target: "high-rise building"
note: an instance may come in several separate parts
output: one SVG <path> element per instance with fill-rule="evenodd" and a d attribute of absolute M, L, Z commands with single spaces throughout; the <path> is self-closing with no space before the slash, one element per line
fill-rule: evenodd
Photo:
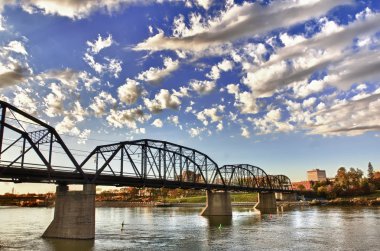
<path fill-rule="evenodd" d="M 307 176 L 309 181 L 326 181 L 326 172 L 325 170 L 313 169 L 314 170 L 307 171 Z"/>

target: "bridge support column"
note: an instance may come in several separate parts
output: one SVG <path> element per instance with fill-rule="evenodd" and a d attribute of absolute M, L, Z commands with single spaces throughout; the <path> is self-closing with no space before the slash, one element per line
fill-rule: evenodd
<path fill-rule="evenodd" d="M 277 200 L 286 201 L 296 201 L 297 199 L 297 194 L 293 192 L 277 192 L 275 193 L 275 197 Z"/>
<path fill-rule="evenodd" d="M 68 185 L 58 185 L 56 189 L 56 194 L 54 219 L 44 233 L 42 237 L 49 238 L 83 239 L 95 239 L 95 202 L 96 186 L 92 184 L 85 184 L 83 187 L 83 191 L 68 191 Z"/>
<path fill-rule="evenodd" d="M 201 215 L 204 216 L 232 216 L 232 206 L 231 202 L 230 193 L 225 191 L 221 192 L 213 192 L 209 190 L 207 190 L 206 199 L 206 207 L 202 210 Z"/>
<path fill-rule="evenodd" d="M 257 209 L 263 214 L 272 213 L 276 213 L 277 210 L 276 203 L 275 193 L 271 192 L 259 192 L 258 195 L 258 202 L 255 206 L 255 209 Z"/>

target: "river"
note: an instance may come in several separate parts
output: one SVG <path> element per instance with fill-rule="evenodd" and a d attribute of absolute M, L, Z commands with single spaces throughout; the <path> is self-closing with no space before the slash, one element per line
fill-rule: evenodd
<path fill-rule="evenodd" d="M 218 217 L 208 218 L 199 216 L 200 208 L 152 208 L 148 207 L 126 208 L 96 208 L 96 237 L 94 241 L 80 241 L 49 239 L 44 239 L 40 237 L 53 218 L 53 208 L 32 208 L 0 207 L 0 250 L 138 250 L 345 250 L 380 250 L 380 207 L 312 207 L 298 208 L 271 215 L 261 215 L 248 208 L 234 208 L 233 217 Z"/>

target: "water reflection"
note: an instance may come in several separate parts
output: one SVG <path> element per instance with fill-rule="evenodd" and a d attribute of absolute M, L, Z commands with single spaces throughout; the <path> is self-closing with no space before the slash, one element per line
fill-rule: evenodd
<path fill-rule="evenodd" d="M 234 208 L 233 217 L 205 217 L 198 215 L 202 208 L 96 208 L 96 232 L 95 241 L 78 241 L 59 239 L 42 239 L 41 235 L 50 223 L 53 216 L 53 209 L 31 208 L 12 208 L 0 209 L 0 250 L 75 250 L 89 250 L 93 251 L 104 250 L 227 250 L 352 250 L 380 250 L 379 238 L 380 228 L 380 207 L 364 208 L 305 207 L 288 209 L 284 208 L 284 213 L 280 208 L 276 214 L 261 214 L 251 208 Z M 123 221 L 125 227 L 121 230 Z"/>
<path fill-rule="evenodd" d="M 77 240 L 57 239 L 47 239 L 43 238 L 44 246 L 46 246 L 46 250 L 57 251 L 66 251 L 70 250 L 71 251 L 89 251 L 93 250 L 94 246 L 94 240 Z"/>
<path fill-rule="evenodd" d="M 203 218 L 206 218 L 208 223 L 209 227 L 219 227 L 219 228 L 227 226 L 231 226 L 232 224 L 232 216 L 208 216 Z"/>

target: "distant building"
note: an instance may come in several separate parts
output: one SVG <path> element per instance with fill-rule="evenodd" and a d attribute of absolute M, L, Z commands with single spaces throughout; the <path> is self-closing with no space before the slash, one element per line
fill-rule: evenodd
<path fill-rule="evenodd" d="M 305 190 L 309 191 L 313 189 L 312 188 L 314 182 L 312 181 L 301 181 L 297 182 L 292 182 L 292 189 L 297 190 Z"/>
<path fill-rule="evenodd" d="M 308 181 L 326 181 L 326 172 L 325 170 L 313 169 L 314 170 L 307 171 L 307 175 Z"/>

